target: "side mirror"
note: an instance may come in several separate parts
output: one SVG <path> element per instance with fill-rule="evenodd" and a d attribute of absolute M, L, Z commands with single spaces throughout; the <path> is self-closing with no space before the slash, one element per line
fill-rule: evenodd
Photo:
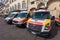
<path fill-rule="evenodd" d="M 51 20 L 55 20 L 55 16 L 53 16 L 52 15 Z"/>

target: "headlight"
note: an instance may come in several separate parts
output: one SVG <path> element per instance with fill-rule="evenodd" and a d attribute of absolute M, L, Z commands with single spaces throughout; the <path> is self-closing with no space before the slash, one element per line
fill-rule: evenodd
<path fill-rule="evenodd" d="M 22 23 L 20 20 L 18 23 Z"/>
<path fill-rule="evenodd" d="M 18 22 L 18 24 L 22 24 L 22 22 Z"/>
<path fill-rule="evenodd" d="M 51 27 L 49 23 L 46 25 L 44 30 L 50 30 Z"/>
<path fill-rule="evenodd" d="M 19 21 L 14 21 L 12 22 L 17 23 Z"/>

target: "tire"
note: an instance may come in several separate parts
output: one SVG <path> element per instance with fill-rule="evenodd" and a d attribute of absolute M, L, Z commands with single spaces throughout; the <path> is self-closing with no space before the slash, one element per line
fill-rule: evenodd
<path fill-rule="evenodd" d="M 16 27 L 22 28 L 26 28 L 26 23 L 24 24 L 16 25 Z"/>
<path fill-rule="evenodd" d="M 12 20 L 10 20 L 6 23 L 8 24 L 12 24 Z"/>
<path fill-rule="evenodd" d="M 16 25 L 16 27 L 20 27 L 20 25 Z"/>
<path fill-rule="evenodd" d="M 52 23 L 51 21 L 51 25 L 52 27 L 48 35 L 49 38 L 53 38 L 57 33 L 57 27 L 55 26 L 55 22 L 53 21 Z"/>
<path fill-rule="evenodd" d="M 57 22 L 55 20 L 55 25 L 58 26 Z"/>

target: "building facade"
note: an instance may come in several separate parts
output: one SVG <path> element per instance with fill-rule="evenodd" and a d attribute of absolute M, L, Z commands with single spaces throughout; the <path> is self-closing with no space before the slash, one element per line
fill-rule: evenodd
<path fill-rule="evenodd" d="M 32 8 L 37 8 L 37 6 L 39 3 L 45 1 L 43 0 L 2 0 L 2 2 L 5 6 L 1 12 L 6 13 L 7 13 L 14 10 L 30 10 Z"/>
<path fill-rule="evenodd" d="M 60 0 L 31 0 L 29 6 L 28 6 L 30 10 L 33 6 L 35 8 L 48 7 L 48 9 L 49 9 L 52 16 L 58 17 L 58 16 L 60 13 Z"/>
<path fill-rule="evenodd" d="M 4 4 L 2 3 L 0 3 L 0 11 L 3 10 Z"/>
<path fill-rule="evenodd" d="M 54 17 L 58 17 L 58 16 L 60 13 L 60 0 L 50 0 L 48 3 L 48 8 L 51 12 L 51 15 L 56 16 Z"/>
<path fill-rule="evenodd" d="M 3 10 L 2 9 L 3 13 L 7 13 L 14 10 L 28 10 L 28 11 L 32 8 L 37 8 L 46 7 L 46 5 L 51 12 L 51 16 L 52 14 L 54 16 L 59 15 L 60 11 L 60 0 L 2 0 L 2 3 L 6 5 L 5 6 Z"/>
<path fill-rule="evenodd" d="M 8 13 L 9 9 L 9 0 L 2 0 L 2 3 L 5 5 L 2 11 L 1 10 L 2 15 L 4 12 L 4 14 Z M 7 10 L 8 10 L 8 11 L 7 12 Z"/>
<path fill-rule="evenodd" d="M 2 11 L 4 13 L 9 13 L 10 11 L 19 10 L 27 10 L 27 0 L 2 0 L 2 2 L 5 6 Z"/>

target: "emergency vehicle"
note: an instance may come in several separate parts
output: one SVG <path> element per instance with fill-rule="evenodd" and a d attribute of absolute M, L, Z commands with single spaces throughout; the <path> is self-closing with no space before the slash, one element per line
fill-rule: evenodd
<path fill-rule="evenodd" d="M 18 14 L 18 12 L 14 11 L 12 11 L 5 19 L 5 20 L 8 24 L 12 24 L 12 19 L 16 17 Z"/>
<path fill-rule="evenodd" d="M 60 13 L 59 16 L 55 18 L 56 25 L 59 26 L 60 26 Z"/>
<path fill-rule="evenodd" d="M 13 24 L 15 24 L 17 27 L 21 27 L 22 26 L 23 27 L 24 25 L 26 25 L 27 20 L 28 20 L 27 15 L 28 15 L 28 11 L 24 10 L 19 13 L 19 15 L 17 17 L 13 19 Z M 22 26 L 23 25 L 23 26 Z"/>
<path fill-rule="evenodd" d="M 46 37 L 50 36 L 52 32 L 54 30 L 54 25 L 53 27 L 54 19 L 56 18 L 51 17 L 50 12 L 49 10 L 45 9 L 35 9 L 31 15 L 30 16 L 29 20 L 27 22 L 27 27 L 28 31 L 32 33 L 33 34 L 40 35 Z M 53 30 L 52 30 L 52 29 L 53 29 Z"/>

